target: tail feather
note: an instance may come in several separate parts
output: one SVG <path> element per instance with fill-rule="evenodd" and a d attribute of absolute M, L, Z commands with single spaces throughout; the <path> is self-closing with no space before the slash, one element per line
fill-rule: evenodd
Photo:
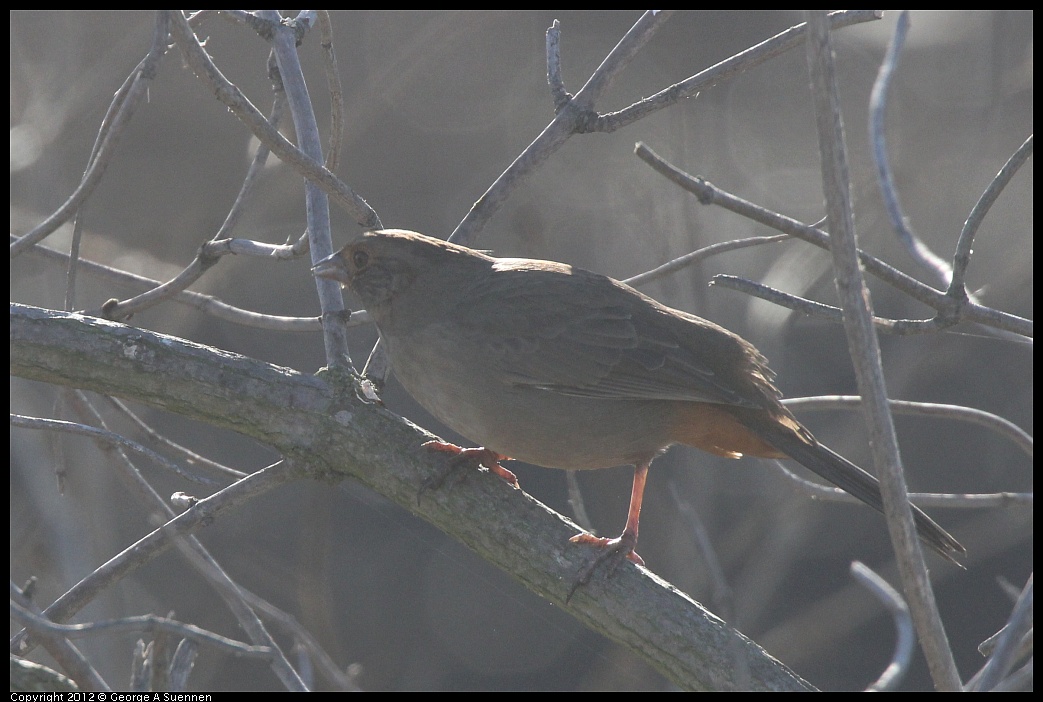
<path fill-rule="evenodd" d="M 765 416 L 765 421 L 748 422 L 746 426 L 769 444 L 835 485 L 882 513 L 884 509 L 879 481 L 872 475 L 822 444 L 818 443 L 809 433 L 804 436 L 773 420 L 768 420 Z M 957 557 L 965 555 L 967 551 L 959 542 L 918 507 L 911 505 L 915 524 L 919 538 L 945 559 L 961 567 Z"/>

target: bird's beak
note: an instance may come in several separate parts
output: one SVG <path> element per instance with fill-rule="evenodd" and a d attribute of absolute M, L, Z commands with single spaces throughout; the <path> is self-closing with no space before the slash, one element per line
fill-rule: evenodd
<path fill-rule="evenodd" d="M 311 268 L 313 275 L 320 278 L 334 280 L 344 285 L 348 285 L 351 279 L 341 262 L 336 252 L 322 259 Z"/>

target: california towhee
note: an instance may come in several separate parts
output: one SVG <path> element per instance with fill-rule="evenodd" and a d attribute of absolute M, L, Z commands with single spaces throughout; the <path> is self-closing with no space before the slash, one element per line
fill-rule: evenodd
<path fill-rule="evenodd" d="M 596 561 L 624 556 L 641 563 L 635 551 L 643 491 L 650 462 L 671 445 L 681 443 L 725 457 L 792 458 L 882 513 L 883 509 L 878 480 L 817 441 L 781 403 L 765 358 L 745 339 L 711 322 L 666 306 L 612 278 L 556 262 L 493 257 L 462 246 L 403 230 L 370 231 L 314 266 L 314 275 L 337 280 L 357 293 L 376 322 L 400 384 L 430 413 L 458 433 L 486 448 L 463 450 L 438 442 L 434 448 L 470 453 L 511 481 L 514 475 L 496 463 L 507 457 L 542 466 L 567 469 L 592 469 L 623 465 L 636 466 L 626 529 L 616 540 L 582 534 L 571 539 L 606 549 Z M 966 549 L 915 505 L 914 516 L 920 539 L 952 563 Z"/>

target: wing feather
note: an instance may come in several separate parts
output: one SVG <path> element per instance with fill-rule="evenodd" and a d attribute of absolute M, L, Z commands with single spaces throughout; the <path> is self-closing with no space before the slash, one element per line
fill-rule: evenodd
<path fill-rule="evenodd" d="M 457 328 L 487 349 L 487 362 L 495 366 L 506 382 L 573 396 L 614 399 L 663 399 L 762 407 L 765 394 L 778 395 L 765 361 L 747 341 L 708 321 L 667 307 L 610 278 L 565 265 L 539 261 L 500 259 L 495 265 L 499 273 L 472 285 L 469 295 L 453 317 Z M 748 373 L 752 362 L 755 372 Z M 576 286 L 577 277 L 584 285 Z"/>

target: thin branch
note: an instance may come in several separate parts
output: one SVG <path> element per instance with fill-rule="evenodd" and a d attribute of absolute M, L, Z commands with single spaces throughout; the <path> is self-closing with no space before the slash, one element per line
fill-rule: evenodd
<path fill-rule="evenodd" d="M 151 308 L 184 291 L 203 276 L 207 270 L 216 265 L 219 259 L 208 255 L 201 248 L 191 262 L 173 278 L 139 295 L 124 301 L 113 299 L 107 300 L 99 311 L 104 318 L 116 321 L 126 320 L 135 313 Z"/>
<path fill-rule="evenodd" d="M 1026 664 L 1003 679 L 992 690 L 996 692 L 1029 692 L 1033 690 L 1034 675 L 1033 672 L 1033 661 L 1030 659 Z"/>
<path fill-rule="evenodd" d="M 112 159 L 120 137 L 135 111 L 147 93 L 148 87 L 154 77 L 157 63 L 165 51 L 164 41 L 154 42 L 153 48 L 138 65 L 113 99 L 106 120 L 111 116 L 112 109 L 117 108 L 100 142 L 96 147 L 93 158 L 79 184 L 74 191 L 56 211 L 26 234 L 16 239 L 10 246 L 11 259 L 16 257 L 52 233 L 74 215 L 86 199 L 94 190 Z M 157 28 L 165 26 L 165 20 L 157 17 Z"/>
<path fill-rule="evenodd" d="M 245 477 L 246 473 L 212 460 L 187 448 L 167 438 L 142 419 L 125 403 L 117 398 L 106 396 L 101 396 L 103 400 L 129 421 L 152 442 L 183 456 L 185 460 L 195 465 L 204 466 L 224 476 L 237 480 Z"/>
<path fill-rule="evenodd" d="M 49 654 L 55 659 L 70 678 L 74 680 L 80 691 L 106 692 L 110 691 L 110 687 L 78 648 L 63 634 L 55 632 L 45 627 L 36 627 L 36 620 L 40 618 L 38 608 L 26 597 L 24 592 L 12 584 L 10 588 L 11 603 L 37 616 L 27 622 L 25 631 L 30 631 L 43 645 Z"/>
<path fill-rule="evenodd" d="M 78 686 L 72 679 L 52 668 L 23 658 L 10 657 L 9 670 L 10 689 L 26 691 L 31 689 L 45 690 L 49 693 L 74 693 L 83 694 L 83 688 Z"/>
<path fill-rule="evenodd" d="M 734 593 L 708 531 L 698 512 L 693 506 L 691 501 L 680 494 L 676 481 L 671 481 L 669 487 L 674 503 L 694 542 L 709 581 L 711 591 L 710 600 L 714 612 L 724 620 L 734 626 L 738 625 Z M 731 653 L 738 680 L 745 681 L 747 687 L 750 679 L 750 671 L 739 650 L 735 649 L 733 641 Z M 746 687 L 740 682 L 740 689 Z"/>
<path fill-rule="evenodd" d="M 932 251 L 914 231 L 901 206 L 887 152 L 885 136 L 885 119 L 888 94 L 909 27 L 909 11 L 905 10 L 899 13 L 893 37 L 879 71 L 870 96 L 869 117 L 869 136 L 872 154 L 877 170 L 878 181 L 883 195 L 883 202 L 893 230 L 912 258 L 942 287 L 948 286 L 952 279 L 952 271 L 948 263 Z"/>
<path fill-rule="evenodd" d="M 789 239 L 789 235 L 766 236 L 752 237 L 728 241 L 710 245 L 676 258 L 649 271 L 627 278 L 622 281 L 634 287 L 638 287 L 716 255 L 730 251 L 782 241 Z"/>
<path fill-rule="evenodd" d="M 1034 494 L 1007 492 L 972 494 L 909 492 L 910 501 L 921 507 L 956 509 L 991 509 L 1015 507 L 1032 507 Z M 830 485 L 826 485 L 803 477 L 786 466 L 784 462 L 776 460 L 774 464 L 782 473 L 802 491 L 813 498 L 833 502 L 853 504 L 864 504 L 840 488 Z"/>
<path fill-rule="evenodd" d="M 560 22 L 555 18 L 546 33 L 546 55 L 548 82 L 551 92 L 552 103 L 556 115 L 572 99 L 572 95 L 568 93 L 565 87 L 562 75 L 560 52 Z"/>
<path fill-rule="evenodd" d="M 897 635 L 894 654 L 890 663 L 876 680 L 865 690 L 872 692 L 884 692 L 893 690 L 905 676 L 910 666 L 915 643 L 915 638 L 908 607 L 899 593 L 879 575 L 862 563 L 855 561 L 851 566 L 851 573 L 856 580 L 870 591 L 885 607 L 891 613 Z"/>
<path fill-rule="evenodd" d="M 635 154 L 655 170 L 683 189 L 692 194 L 704 205 L 716 205 L 828 251 L 830 250 L 830 234 L 821 228 L 805 224 L 787 216 L 774 212 L 722 190 L 709 181 L 699 176 L 693 176 L 671 164 L 640 141 L 635 148 Z M 943 297 L 941 293 L 859 249 L 859 259 L 867 271 L 921 302 L 928 304 Z"/>
<path fill-rule="evenodd" d="M 111 448 L 119 447 L 141 454 L 166 469 L 194 483 L 211 486 L 218 485 L 217 481 L 191 473 L 176 463 L 148 448 L 111 431 L 79 423 L 47 418 L 25 416 L 11 413 L 10 418 L 10 426 L 15 427 L 36 430 L 60 432 L 88 437 Z"/>
<path fill-rule="evenodd" d="M 161 631 L 209 645 L 219 650 L 236 656 L 268 660 L 272 659 L 272 650 L 264 646 L 254 646 L 222 636 L 193 625 L 150 614 L 103 621 L 68 625 L 55 623 L 20 606 L 12 601 L 10 607 L 13 618 L 17 619 L 24 627 L 31 624 L 34 632 L 46 630 L 72 638 L 82 638 L 98 632 L 112 632 L 116 633 L 137 632 L 154 634 Z"/>
<path fill-rule="evenodd" d="M 582 122 L 596 119 L 593 107 L 609 84 L 671 15 L 672 11 L 646 11 L 617 44 L 591 76 L 581 90 L 567 104 L 557 111 L 555 117 L 494 182 L 475 203 L 450 236 L 449 241 L 465 245 L 473 245 L 485 224 L 500 208 L 514 190 L 574 134 L 580 131 Z"/>
<path fill-rule="evenodd" d="M 1012 621 L 1008 620 L 1001 629 L 978 645 L 977 649 L 980 654 L 987 657 L 992 655 L 996 648 L 1001 638 L 1012 625 Z M 1034 650 L 1034 630 L 1032 628 L 1024 634 L 1018 644 L 1018 656 L 1029 656 Z M 1005 578 L 999 578 L 1004 594 L 1008 594 L 1009 584 Z M 1020 596 L 1022 592 L 1015 590 L 1013 594 L 1015 602 Z"/>
<path fill-rule="evenodd" d="M 716 285 L 748 294 L 814 318 L 839 323 L 843 322 L 843 312 L 841 308 L 787 293 L 757 282 L 731 275 L 719 274 L 711 279 L 710 285 Z M 873 324 L 879 332 L 903 335 L 919 334 L 940 331 L 955 325 L 956 321 L 943 319 L 939 317 L 926 320 L 894 320 L 873 316 Z"/>
<path fill-rule="evenodd" d="M 191 639 L 182 639 L 177 645 L 168 667 L 168 677 L 171 691 L 186 691 L 188 687 L 188 679 L 197 659 L 199 645 Z"/>
<path fill-rule="evenodd" d="M 741 74 L 803 44 L 805 40 L 805 24 L 801 23 L 659 92 L 619 111 L 598 116 L 590 131 L 613 132 L 659 110 L 694 96 L 726 80 Z M 844 10 L 830 13 L 829 17 L 833 30 L 862 23 L 882 19 L 883 13 L 877 10 Z"/>
<path fill-rule="evenodd" d="M 661 27 L 677 11 L 669 10 L 648 10 L 627 32 L 605 58 L 573 99 L 574 104 L 581 110 L 593 110 L 595 104 L 618 76 Z"/>
<path fill-rule="evenodd" d="M 361 691 L 350 675 L 341 669 L 316 638 L 297 618 L 248 590 L 242 588 L 239 593 L 249 606 L 261 612 L 276 625 L 282 628 L 288 636 L 293 638 L 294 650 L 305 651 L 311 656 L 310 662 L 324 675 L 340 689 L 346 691 Z"/>
<path fill-rule="evenodd" d="M 1033 627 L 1034 593 L 1034 575 L 1030 575 L 1015 605 L 1008 623 L 998 640 L 988 662 L 968 687 L 969 691 L 991 691 L 1004 679 L 1018 659 L 1018 650 L 1021 640 Z"/>
<path fill-rule="evenodd" d="M 297 247 L 275 246 L 245 240 L 227 239 L 242 214 L 247 200 L 266 161 L 270 149 L 262 142 L 248 170 L 240 191 L 223 224 L 214 237 L 214 241 L 202 247 L 194 260 L 177 276 L 164 284 L 155 286 L 144 293 L 125 301 L 109 300 L 100 312 L 108 319 L 121 320 L 158 304 L 185 290 L 204 275 L 216 262 L 219 256 L 231 253 L 256 255 L 277 258 L 294 258 L 302 254 Z M 277 127 L 285 101 L 277 71 L 274 77 L 276 98 L 269 121 L 273 129 Z M 158 24 L 162 26 L 161 37 L 154 43 L 165 49 L 166 27 L 166 14 Z M 74 255 L 70 259 L 70 275 L 77 269 L 78 257 Z M 108 124 L 110 120 L 108 115 L 100 134 L 105 135 L 109 133 Z M 282 320 L 270 317 L 267 321 L 276 325 L 282 324 Z M 116 104 L 122 104 L 117 101 L 110 109 L 110 114 Z"/>
<path fill-rule="evenodd" d="M 268 146 L 259 141 L 257 150 L 254 155 L 248 168 L 239 191 L 225 219 L 213 237 L 212 241 L 230 238 L 246 209 L 246 205 L 256 189 L 256 185 L 271 152 Z M 274 100 L 268 119 L 273 128 L 278 129 L 281 122 L 286 105 L 286 98 L 277 70 L 272 78 L 273 84 Z"/>
<path fill-rule="evenodd" d="M 70 311 L 77 309 L 76 300 L 76 284 L 78 276 L 84 214 L 86 200 L 77 210 L 75 215 L 67 276 L 65 310 Z M 151 47 L 143 62 L 148 62 L 152 65 L 147 69 L 150 75 L 154 76 L 156 65 L 167 49 L 168 25 L 167 18 L 163 12 L 156 12 Z M 97 156 L 100 144 L 109 132 L 111 123 L 117 111 L 117 105 L 123 106 L 118 98 L 111 103 L 96 137 L 89 162 L 93 162 Z M 134 77 L 132 73 L 121 87 L 121 93 Z"/>
<path fill-rule="evenodd" d="M 548 79 L 556 117 L 496 180 L 476 202 L 448 239 L 452 242 L 472 246 L 486 223 L 500 208 L 516 187 L 574 134 L 593 131 L 610 132 L 730 78 L 799 45 L 803 40 L 802 26 L 791 29 L 657 94 L 618 112 L 600 116 L 595 110 L 596 102 L 611 82 L 674 11 L 646 11 L 609 54 L 576 95 L 569 98 L 561 77 L 560 60 L 560 29 L 556 22 L 547 32 Z M 837 27 L 878 19 L 883 16 L 877 11 L 841 11 L 830 16 Z"/>
<path fill-rule="evenodd" d="M 219 319 L 244 326 L 284 332 L 318 332 L 322 330 L 321 320 L 317 317 L 294 317 L 262 314 L 240 308 L 221 301 L 210 295 L 189 291 L 180 291 L 170 298 L 172 302 L 182 304 Z M 83 270 L 116 284 L 125 285 L 133 289 L 148 291 L 161 286 L 160 281 L 128 272 L 89 260 L 80 258 L 80 265 Z M 30 254 L 57 263 L 68 262 L 69 255 L 38 244 L 30 250 Z M 349 326 L 370 322 L 367 314 L 353 313 L 349 322 Z M 87 310 L 93 316 L 105 317 L 104 309 Z M 106 304 L 117 304 L 117 300 Z"/>
<path fill-rule="evenodd" d="M 193 507 L 129 546 L 81 580 L 43 611 L 43 615 L 52 621 L 65 622 L 110 587 L 171 548 L 170 535 L 186 535 L 212 523 L 219 514 L 245 503 L 297 477 L 294 471 L 281 462 L 250 475 L 213 495 L 200 501 Z M 22 656 L 31 648 L 23 633 L 19 633 L 11 640 L 11 652 Z"/>
<path fill-rule="evenodd" d="M 232 83 L 226 79 L 210 58 L 180 11 L 169 11 L 171 16 L 171 31 L 186 61 L 197 76 L 204 81 L 220 102 L 224 104 L 242 121 L 261 142 L 266 144 L 278 158 L 289 165 L 310 181 L 315 183 L 362 226 L 366 228 L 381 228 L 381 223 L 375 211 L 356 193 L 326 168 L 307 156 L 270 125 L 265 118 L 241 91 Z"/>
<path fill-rule="evenodd" d="M 957 405 L 888 399 L 889 405 L 894 413 L 901 414 L 942 418 L 972 423 L 982 426 L 1011 441 L 1031 459 L 1033 456 L 1033 437 L 1009 420 L 984 410 Z M 856 409 L 862 407 L 862 397 L 838 395 L 787 399 L 782 402 L 791 407 L 812 411 L 842 408 Z"/>
<path fill-rule="evenodd" d="M 581 527 L 586 531 L 594 532 L 593 524 L 586 510 L 585 504 L 577 476 L 577 471 L 566 471 L 565 474 L 567 494 L 568 496 L 567 502 L 570 510 L 572 519 Z"/>
<path fill-rule="evenodd" d="M 305 690 L 304 685 L 282 651 L 268 633 L 255 613 L 243 599 L 236 584 L 226 575 L 218 563 L 194 536 L 182 536 L 169 531 L 166 536 L 188 557 L 190 562 L 211 582 L 240 624 L 255 642 L 268 648 L 271 652 L 271 668 L 289 690 Z M 116 465 L 123 469 L 119 475 L 125 477 L 129 486 L 138 496 L 145 508 L 151 512 L 158 510 L 162 520 L 166 521 L 174 518 L 174 512 L 167 503 L 144 478 L 138 468 L 121 449 L 117 448 L 113 453 L 118 458 Z M 104 427 L 104 420 L 91 403 L 81 402 L 77 408 Z M 82 398 L 83 394 L 78 392 L 72 399 Z"/>
<path fill-rule="evenodd" d="M 167 536 L 176 549 L 215 590 L 252 640 L 268 649 L 271 653 L 270 665 L 273 671 L 288 690 L 298 692 L 310 691 L 308 687 L 277 644 L 245 596 L 245 592 L 206 549 L 196 537 L 174 534 L 171 528 Z M 161 527 L 166 530 L 171 522 Z"/>
<path fill-rule="evenodd" d="M 296 47 L 294 28 L 280 23 L 281 17 L 277 10 L 259 10 L 260 15 L 275 23 L 272 43 L 301 150 L 315 163 L 322 163 L 322 145 L 314 111 Z M 330 279 L 314 278 L 324 321 L 323 336 L 327 365 L 332 368 L 353 368 L 348 346 L 344 312 L 345 308 L 340 284 Z M 305 182 L 306 209 L 309 248 L 313 264 L 333 253 L 329 205 L 328 198 L 316 182 Z"/>
<path fill-rule="evenodd" d="M 1015 424 L 997 415 L 978 409 L 960 406 L 889 399 L 888 404 L 894 414 L 934 417 L 971 423 L 984 427 L 1011 441 L 1031 459 L 1033 455 L 1033 438 Z M 951 509 L 990 509 L 1032 505 L 1034 500 L 1033 493 L 1006 492 L 971 494 L 943 493 L 919 493 L 910 493 L 911 501 L 922 507 L 937 507 Z M 816 396 L 781 400 L 790 409 L 810 411 L 834 411 L 838 409 L 861 410 L 863 399 L 859 396 Z M 790 470 L 783 463 L 776 461 L 778 468 L 805 492 L 816 497 L 833 501 L 857 503 L 856 499 L 838 488 L 808 480 Z"/>
<path fill-rule="evenodd" d="M 973 208 L 964 225 L 957 245 L 953 263 L 953 275 L 947 295 L 958 298 L 966 298 L 965 276 L 970 260 L 974 238 L 985 217 L 1006 186 L 1033 152 L 1033 138 L 1031 134 L 1008 160 L 983 193 Z"/>
<path fill-rule="evenodd" d="M 828 251 L 830 247 L 830 234 L 823 230 L 771 211 L 722 190 L 703 178 L 686 173 L 663 159 L 642 143 L 637 143 L 635 154 L 657 171 L 685 190 L 695 195 L 702 205 L 716 205 Z M 857 250 L 859 260 L 866 271 L 913 298 L 938 311 L 943 320 L 971 321 L 1027 336 L 1032 336 L 1033 321 L 979 305 L 972 301 L 960 302 L 902 272 L 864 251 Z"/>
<path fill-rule="evenodd" d="M 333 41 L 333 31 L 331 18 L 328 10 L 319 10 L 317 14 L 317 21 L 320 32 L 320 46 L 322 53 L 324 73 L 330 98 L 331 114 L 330 135 L 325 164 L 328 170 L 335 172 L 339 164 L 345 129 L 345 103 L 341 79 Z"/>
<path fill-rule="evenodd" d="M 307 246 L 301 246 L 297 243 L 291 244 L 269 244 L 251 239 L 239 238 L 230 238 L 220 239 L 216 238 L 203 244 L 201 248 L 201 258 L 216 258 L 227 255 L 247 256 L 266 259 L 281 260 L 295 260 L 300 258 L 309 251 Z M 306 232 L 301 241 L 307 242 Z"/>
<path fill-rule="evenodd" d="M 886 517 L 903 586 L 936 687 L 943 690 L 960 690 L 960 679 L 934 597 L 910 508 L 893 420 L 889 413 L 878 340 L 873 330 L 870 297 L 860 269 L 850 194 L 850 181 L 829 24 L 825 11 L 807 11 L 808 29 L 807 57 L 821 154 L 823 188 L 825 193 L 837 291 L 844 309 L 845 329 L 859 389 L 865 401 L 864 408 L 873 460 L 881 486 Z"/>

